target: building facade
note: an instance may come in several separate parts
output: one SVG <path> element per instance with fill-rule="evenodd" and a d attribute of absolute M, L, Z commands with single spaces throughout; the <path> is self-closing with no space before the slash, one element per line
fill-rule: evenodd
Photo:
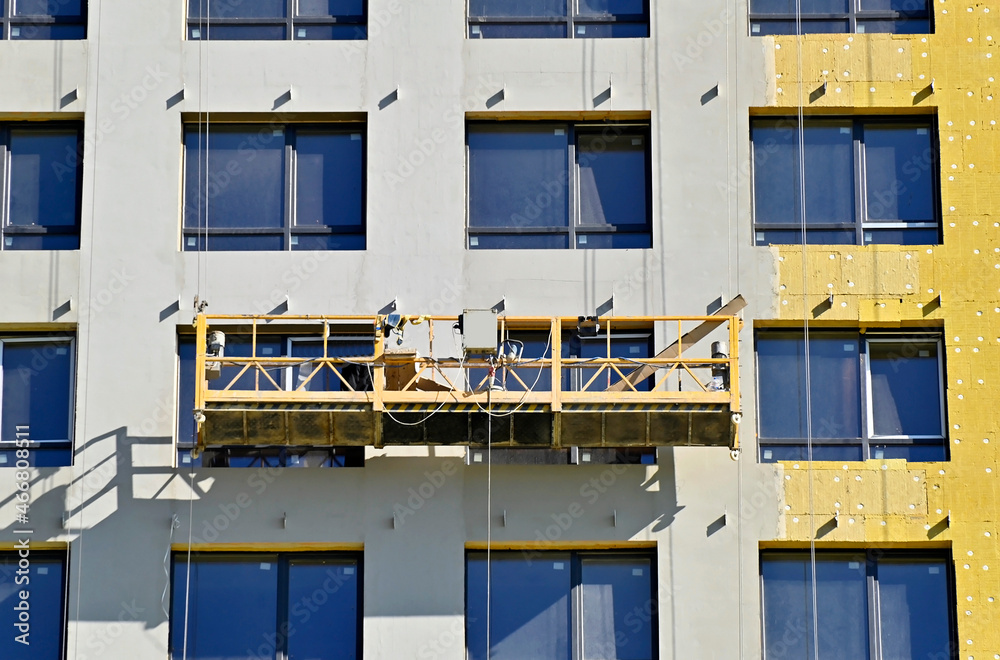
<path fill-rule="evenodd" d="M 1000 7 L 993 2 L 817 9 L 786 7 L 741 3 L 539 2 L 516 8 L 485 2 L 54 2 L 26 9 L 9 0 L 0 14 L 0 136 L 4 239 L 0 251 L 0 461 L 0 656 L 19 658 L 759 658 L 998 658 L 997 394 L 1000 383 L 1000 224 L 994 76 Z M 370 443 L 341 428 L 296 444 L 291 429 L 311 410 L 275 398 L 281 417 L 195 418 L 198 387 L 220 389 L 233 364 L 210 386 L 200 373 L 198 312 L 227 334 L 225 356 L 286 361 L 248 367 L 255 381 L 291 391 L 318 345 L 301 316 L 326 317 L 320 340 L 336 334 L 338 370 L 313 391 L 381 391 L 391 376 L 386 349 L 427 356 L 429 317 L 437 317 L 434 355 L 463 357 L 462 337 L 444 317 L 494 308 L 501 318 L 532 318 L 501 336 L 506 378 L 490 396 L 516 409 L 547 368 L 542 389 L 588 390 L 588 358 L 645 364 L 722 307 L 738 330 L 726 383 L 665 364 L 626 398 L 596 394 L 598 418 L 546 428 L 529 444 L 516 421 L 433 406 L 381 414 Z M 637 423 L 614 405 L 641 402 L 644 388 L 672 391 L 684 405 Z M 421 436 L 382 442 L 376 433 L 420 420 Z M 723 411 L 723 424 L 698 426 L 699 396 Z M 556 354 L 584 375 L 559 382 L 546 359 Z M 468 389 L 490 390 L 491 373 L 465 368 Z M 438 401 L 430 384 L 413 401 Z"/>

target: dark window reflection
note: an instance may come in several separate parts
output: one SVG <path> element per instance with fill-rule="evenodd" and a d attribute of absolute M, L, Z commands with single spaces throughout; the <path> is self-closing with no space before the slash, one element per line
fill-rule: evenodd
<path fill-rule="evenodd" d="M 357 250 L 365 248 L 365 140 L 361 126 L 342 129 L 257 125 L 253 126 L 226 126 L 202 133 L 197 126 L 188 127 L 185 138 L 186 155 L 184 225 L 184 250 L 193 251 Z"/>
<path fill-rule="evenodd" d="M 952 657 L 954 638 L 952 607 L 954 595 L 949 572 L 950 562 L 939 556 L 876 550 L 855 552 L 817 551 L 814 577 L 809 552 L 764 552 L 761 558 L 765 659 L 822 657 L 859 659 L 900 660 L 915 658 Z M 869 640 L 869 618 L 875 619 L 878 639 Z M 814 638 L 819 639 L 819 649 L 814 648 Z"/>
<path fill-rule="evenodd" d="M 6 340 L 0 339 L 0 356 L 2 360 L 2 394 L 0 414 L 0 441 L 14 443 L 18 429 L 27 429 L 31 443 L 61 441 L 66 442 L 72 437 L 73 385 L 73 345 L 70 339 L 30 340 L 11 338 Z"/>
<path fill-rule="evenodd" d="M 855 332 L 810 331 L 808 345 L 801 332 L 779 331 L 760 332 L 757 337 L 758 409 L 761 461 L 798 460 L 859 460 L 866 458 L 903 458 L 913 461 L 947 460 L 943 398 L 943 378 L 939 342 L 925 335 L 901 336 L 860 335 Z M 812 439 L 811 456 L 808 445 Z"/>
<path fill-rule="evenodd" d="M 30 555 L 30 566 L 26 569 L 18 565 L 21 559 L 17 552 L 0 552 L 0 626 L 5 631 L 0 637 L 0 656 L 7 660 L 60 660 L 63 656 L 65 620 L 65 604 L 64 600 L 66 557 L 64 552 L 46 552 L 32 549 Z M 28 645 L 18 642 L 16 638 L 24 632 L 15 626 L 21 622 L 19 617 L 20 591 L 29 591 L 28 610 L 29 614 Z"/>
<path fill-rule="evenodd" d="M 471 123 L 468 132 L 469 182 L 469 249 L 622 249 L 651 247 L 651 199 L 648 133 L 643 129 L 613 125 L 597 127 L 542 123 Z"/>
<path fill-rule="evenodd" d="M 654 651 L 656 602 L 654 591 L 653 561 L 651 557 L 612 553 L 526 552 L 493 552 L 488 566 L 486 553 L 474 552 L 467 556 L 466 595 L 466 642 L 470 660 L 569 660 L 574 657 L 598 660 L 609 658 L 652 660 Z M 581 633 L 575 641 L 571 632 L 573 619 L 579 621 Z M 490 612 L 487 618 L 487 569 L 489 565 Z M 490 645 L 487 650 L 487 625 Z"/>
<path fill-rule="evenodd" d="M 781 244 L 934 244 L 940 242 L 936 176 L 937 158 L 932 123 L 925 120 L 890 122 L 859 119 L 806 119 L 801 132 L 795 117 L 760 119 L 751 122 L 753 169 L 755 237 L 756 245 Z M 800 133 L 805 151 L 800 153 Z"/>
<path fill-rule="evenodd" d="M 180 552 L 173 555 L 171 657 L 204 660 L 245 658 L 358 658 L 360 650 L 359 635 L 361 619 L 361 567 L 358 555 L 323 555 L 315 553 L 193 553 L 189 561 L 188 553 Z M 185 614 L 187 618 L 187 640 L 184 635 Z"/>

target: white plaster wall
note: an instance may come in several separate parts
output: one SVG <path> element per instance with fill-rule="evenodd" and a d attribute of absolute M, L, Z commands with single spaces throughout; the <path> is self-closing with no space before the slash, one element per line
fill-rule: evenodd
<path fill-rule="evenodd" d="M 0 121 L 61 115 L 86 121 L 82 250 L 62 253 L 0 253 L 0 327 L 37 326 L 55 321 L 78 324 L 77 457 L 71 468 L 41 470 L 32 492 L 36 540 L 71 542 L 68 659 L 165 658 L 169 627 L 160 605 L 172 514 L 183 521 L 174 541 L 186 539 L 189 520 L 196 536 L 244 492 L 253 502 L 221 531 L 217 542 L 365 544 L 365 658 L 464 658 L 463 641 L 451 641 L 464 622 L 464 546 L 486 538 L 486 476 L 483 468 L 461 466 L 430 501 L 396 530 L 390 524 L 394 507 L 446 460 L 462 462 L 456 449 L 374 451 L 363 470 L 284 470 L 259 493 L 248 470 L 199 470 L 193 496 L 188 475 L 173 466 L 177 328 L 190 323 L 193 295 L 209 300 L 211 313 L 267 312 L 288 295 L 292 314 L 371 314 L 396 297 L 403 313 L 450 312 L 493 304 L 506 295 L 508 314 L 583 314 L 615 293 L 616 314 L 701 314 L 714 299 L 742 293 L 750 300 L 746 318 L 767 315 L 771 302 L 771 256 L 751 246 L 748 181 L 736 173 L 748 158 L 748 108 L 763 99 L 763 50 L 746 35 L 745 6 L 723 2 L 653 3 L 652 38 L 643 40 L 468 41 L 462 0 L 431 3 L 371 0 L 371 37 L 367 42 L 200 43 L 184 41 L 184 1 L 91 0 L 88 42 L 0 43 Z M 742 334 L 745 455 L 735 464 L 724 449 L 663 449 L 658 467 L 628 467 L 568 531 L 565 540 L 600 542 L 643 540 L 658 542 L 660 658 L 754 658 L 759 654 L 758 538 L 773 537 L 778 513 L 771 506 L 740 507 L 756 495 L 774 500 L 773 470 L 754 465 L 750 327 Z M 654 249 L 624 251 L 470 251 L 465 248 L 465 112 L 486 112 L 485 101 L 503 87 L 506 97 L 491 112 L 589 112 L 610 79 L 613 92 L 599 112 L 649 112 L 653 137 Z M 349 253 L 190 253 L 180 252 L 182 119 L 199 113 L 269 113 L 290 87 L 294 96 L 275 113 L 365 113 L 368 139 L 368 249 Z M 493 472 L 493 511 L 508 510 L 508 526 L 493 520 L 492 539 L 530 542 L 607 467 L 503 467 Z M 728 510 L 731 523 L 710 536 L 706 528 Z M 0 493 L 12 493 L 13 475 L 0 470 Z M 0 542 L 13 540 L 4 504 Z M 396 88 L 399 99 L 380 110 L 378 102 Z M 73 308 L 55 319 L 54 311 L 73 297 Z M 703 103 L 702 96 L 718 84 L 720 95 Z M 62 104 L 74 88 L 79 99 Z"/>

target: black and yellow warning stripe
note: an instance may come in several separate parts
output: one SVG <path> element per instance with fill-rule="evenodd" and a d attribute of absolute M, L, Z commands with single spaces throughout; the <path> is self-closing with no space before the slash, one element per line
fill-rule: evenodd
<path fill-rule="evenodd" d="M 664 403 L 597 403 L 593 404 L 563 404 L 563 413 L 580 413 L 584 412 L 597 413 L 614 413 L 631 412 L 654 413 L 679 413 L 702 412 L 713 413 L 725 411 L 725 406 L 718 404 L 665 403 Z"/>
<path fill-rule="evenodd" d="M 487 405 L 472 403 L 439 404 L 433 403 L 408 403 L 406 404 L 386 404 L 386 411 L 392 413 L 427 413 L 436 411 L 440 406 L 440 412 L 487 412 Z M 529 413 L 550 412 L 550 406 L 546 404 L 526 404 L 519 406 L 515 404 L 494 404 L 488 409 L 494 413 L 505 413 L 516 409 L 520 413 Z"/>
<path fill-rule="evenodd" d="M 298 411 L 315 412 L 371 412 L 372 408 L 371 404 L 359 403 L 318 403 L 314 402 L 306 403 L 246 403 L 228 402 L 226 403 L 211 403 L 206 406 L 205 412 L 210 413 L 214 411 L 233 411 L 256 412 L 270 411 L 275 412 L 294 412 Z"/>

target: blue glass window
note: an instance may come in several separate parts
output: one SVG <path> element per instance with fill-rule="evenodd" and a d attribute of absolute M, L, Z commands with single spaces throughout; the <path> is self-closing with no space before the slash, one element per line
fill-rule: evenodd
<path fill-rule="evenodd" d="M 805 202 L 805 244 L 936 244 L 940 242 L 940 217 L 937 198 L 937 158 L 934 123 L 926 119 L 901 120 L 806 118 L 800 148 L 797 118 L 791 117 L 758 119 L 751 121 L 754 192 L 755 243 L 759 245 L 802 243 L 802 198 Z"/>
<path fill-rule="evenodd" d="M 364 127 L 357 124 L 339 128 L 262 125 L 218 126 L 202 133 L 197 126 L 188 126 L 185 136 L 186 161 L 185 172 L 184 250 L 248 251 L 319 250 L 357 250 L 365 248 L 365 180 Z"/>
<path fill-rule="evenodd" d="M 807 438 L 812 437 L 812 460 L 861 460 L 865 458 L 903 458 L 913 461 L 946 460 L 943 365 L 938 335 L 907 335 L 811 330 L 807 346 L 801 331 L 760 331 L 757 337 L 758 413 L 761 461 L 808 460 Z M 805 362 L 808 345 L 808 382 Z"/>
<path fill-rule="evenodd" d="M 750 0 L 750 27 L 752 36 L 775 35 L 793 35 L 798 33 L 796 10 L 798 3 L 801 13 L 801 33 L 882 33 L 909 34 L 930 33 L 930 16 L 929 0 L 800 0 Z"/>
<path fill-rule="evenodd" d="M 367 2 L 363 0 L 243 0 L 236 2 L 229 0 L 188 0 L 188 39 L 196 40 L 367 40 Z"/>
<path fill-rule="evenodd" d="M 5 631 L 0 637 L 0 656 L 7 660 L 60 660 L 64 657 L 65 611 L 65 580 L 66 554 L 61 552 L 31 550 L 27 557 L 21 557 L 18 552 L 5 551 L 0 553 L 0 627 Z M 19 629 L 20 620 L 19 614 L 27 610 L 29 616 L 28 627 Z M 21 599 L 22 592 L 27 592 L 28 599 Z M 23 639 L 27 645 L 17 639 L 22 635 L 27 635 Z"/>
<path fill-rule="evenodd" d="M 817 551 L 815 572 L 808 552 L 766 552 L 761 555 L 764 651 L 765 660 L 780 658 L 813 658 L 818 650 L 819 657 L 846 658 L 853 660 L 901 660 L 913 658 L 953 657 L 954 625 L 952 606 L 954 599 L 948 559 L 934 554 L 900 553 L 878 550 L 853 552 Z"/>
<path fill-rule="evenodd" d="M 189 565 L 187 552 L 176 552 L 173 558 L 171 636 L 172 657 L 194 660 L 242 659 L 250 655 L 262 659 L 327 657 L 356 660 L 361 654 L 361 559 L 359 554 L 277 553 L 192 553 Z"/>
<path fill-rule="evenodd" d="M 651 217 L 650 151 L 647 128 L 609 124 L 596 126 L 532 122 L 473 122 L 468 126 L 469 177 L 469 249 L 568 249 L 649 248 L 652 244 Z"/>
<path fill-rule="evenodd" d="M 36 467 L 70 465 L 75 404 L 74 391 L 74 344 L 71 336 L 0 336 L 0 446 L 0 467 L 14 467 L 24 460 Z"/>
<path fill-rule="evenodd" d="M 643 38 L 649 36 L 649 0 L 469 0 L 469 38 Z"/>
<path fill-rule="evenodd" d="M 78 40 L 86 38 L 87 8 L 87 0 L 0 0 L 0 39 L 23 40 Z"/>
<path fill-rule="evenodd" d="M 0 207 L 0 224 L 3 239 L 0 250 L 56 250 L 79 249 L 80 233 L 82 151 L 81 130 L 78 124 L 54 124 L 29 126 L 21 124 L 0 125 L 0 194 L 4 202 Z"/>
<path fill-rule="evenodd" d="M 939 358 L 939 345 L 935 342 L 899 342 L 894 340 L 885 342 L 877 341 L 870 342 L 868 351 L 872 391 L 871 395 L 872 425 L 873 436 L 931 437 L 935 439 L 944 435 L 943 423 L 941 373 Z"/>
<path fill-rule="evenodd" d="M 488 563 L 485 552 L 470 552 L 467 557 L 466 608 L 466 640 L 469 660 L 570 660 L 574 657 L 596 660 L 615 658 L 634 660 L 652 660 L 655 656 L 655 586 L 653 558 L 649 555 L 616 553 L 558 552 L 525 551 L 521 552 L 492 552 Z M 487 613 L 487 592 L 489 596 L 489 617 Z"/>

